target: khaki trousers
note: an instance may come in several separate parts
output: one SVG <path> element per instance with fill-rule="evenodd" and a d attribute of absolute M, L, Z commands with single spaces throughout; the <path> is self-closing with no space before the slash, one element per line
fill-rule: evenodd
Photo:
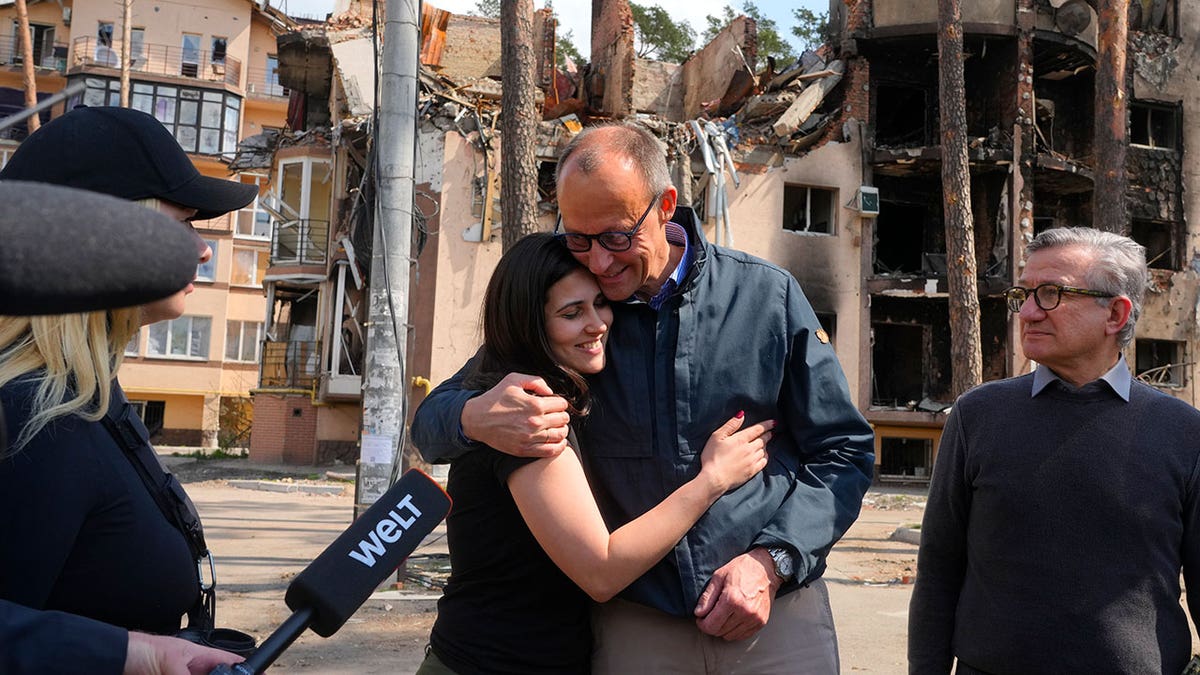
<path fill-rule="evenodd" d="M 818 579 L 809 586 L 775 599 L 767 625 L 753 637 L 743 641 L 731 642 L 702 633 L 692 619 L 674 617 L 638 604 L 618 599 L 596 606 L 593 611 L 594 648 L 592 665 L 593 675 L 666 674 L 671 673 L 686 674 L 705 673 L 725 675 L 831 675 L 840 671 L 836 633 L 825 581 Z"/>

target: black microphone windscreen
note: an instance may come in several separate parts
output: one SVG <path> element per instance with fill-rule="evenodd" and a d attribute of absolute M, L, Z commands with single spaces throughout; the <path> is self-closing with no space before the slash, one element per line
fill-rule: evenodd
<path fill-rule="evenodd" d="M 69 313 L 133 306 L 167 297 L 185 288 L 195 277 L 199 246 L 189 226 L 145 206 L 105 195 L 56 185 L 17 181 L 0 181 L 0 315 L 35 315 Z"/>
<path fill-rule="evenodd" d="M 440 522 L 449 512 L 451 499 L 434 480 L 420 471 L 410 470 L 292 581 L 286 592 L 285 601 L 291 610 L 312 609 L 315 614 L 310 626 L 319 636 L 328 637 L 337 631 L 359 607 Z"/>

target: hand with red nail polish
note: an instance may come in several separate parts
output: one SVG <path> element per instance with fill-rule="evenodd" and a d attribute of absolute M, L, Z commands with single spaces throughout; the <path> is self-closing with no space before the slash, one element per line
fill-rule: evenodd
<path fill-rule="evenodd" d="M 713 488 L 722 493 L 742 484 L 761 471 L 767 464 L 766 446 L 771 438 L 775 422 L 770 420 L 741 429 L 744 422 L 744 411 L 740 411 L 713 433 L 701 454 L 702 467 L 700 475 L 710 481 Z"/>

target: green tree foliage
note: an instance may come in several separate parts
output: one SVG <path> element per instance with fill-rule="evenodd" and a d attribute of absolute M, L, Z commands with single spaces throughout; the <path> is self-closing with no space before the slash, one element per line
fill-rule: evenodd
<path fill-rule="evenodd" d="M 557 35 L 556 44 L 556 65 L 565 66 L 565 61 L 568 57 L 578 65 L 581 65 L 587 61 L 579 51 L 573 41 L 573 31 L 568 30 Z M 472 14 L 487 18 L 499 19 L 501 15 L 501 0 L 477 0 Z M 552 4 L 548 1 L 545 6 L 553 10 Z M 558 20 L 556 11 L 553 17 Z"/>
<path fill-rule="evenodd" d="M 576 65 L 583 65 L 587 60 L 579 51 L 573 41 L 573 30 L 569 30 L 557 35 L 556 46 L 556 62 L 558 66 L 564 66 L 566 58 L 570 58 Z"/>
<path fill-rule="evenodd" d="M 500 0 L 477 0 L 473 13 L 479 16 L 490 18 L 499 19 L 501 14 L 500 5 Z"/>
<path fill-rule="evenodd" d="M 796 24 L 791 29 L 792 34 L 799 39 L 804 50 L 812 50 L 817 48 L 831 40 L 830 29 L 827 13 L 818 14 L 806 8 L 793 9 L 793 13 Z"/>
<path fill-rule="evenodd" d="M 695 30 L 685 21 L 677 21 L 664 9 L 660 5 L 646 6 L 630 2 L 636 33 L 636 52 L 638 57 L 680 63 L 687 58 L 694 48 L 696 36 Z"/>
<path fill-rule="evenodd" d="M 755 20 L 757 28 L 758 58 L 764 64 L 767 57 L 773 57 L 779 65 L 796 59 L 796 55 L 792 47 L 780 34 L 776 22 L 766 17 L 752 0 L 744 0 L 741 13 Z M 708 42 L 733 21 L 739 14 L 728 5 L 723 8 L 723 15 L 719 17 L 711 15 L 706 16 L 707 27 L 703 36 L 703 41 Z"/>

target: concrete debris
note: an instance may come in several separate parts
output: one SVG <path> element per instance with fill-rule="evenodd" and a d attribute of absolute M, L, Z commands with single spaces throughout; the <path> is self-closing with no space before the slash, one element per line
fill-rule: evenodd
<path fill-rule="evenodd" d="M 773 60 L 760 73 L 753 70 L 757 54 L 757 34 L 743 16 L 680 65 L 609 54 L 614 62 L 557 66 L 553 49 L 539 48 L 537 104 L 543 115 L 536 152 L 541 161 L 554 161 L 570 138 L 587 125 L 623 118 L 644 126 L 661 140 L 670 157 L 690 160 L 691 191 L 708 199 L 708 213 L 721 224 L 719 240 L 732 246 L 734 233 L 728 228 L 726 182 L 739 183 L 738 170 L 761 171 L 781 163 L 783 154 L 799 154 L 837 137 L 844 110 L 838 90 L 845 71 L 841 61 L 828 62 L 812 50 L 777 73 Z M 340 144 L 341 135 L 367 139 L 374 101 L 371 43 L 363 30 L 370 27 L 370 13 L 355 2 L 347 11 L 279 38 L 281 84 L 292 90 L 288 126 L 309 131 L 262 134 L 244 141 L 230 166 L 239 170 L 271 168 L 275 152 L 285 146 L 316 142 Z M 487 157 L 499 144 L 498 118 L 503 86 L 499 76 L 499 21 L 480 17 L 458 15 L 423 4 L 418 114 L 422 124 L 459 132 Z M 535 20 L 540 45 L 553 44 L 557 26 L 550 12 L 539 11 Z M 553 208 L 553 188 L 542 191 L 543 208 Z M 634 110 L 609 109 L 613 101 L 633 102 Z M 629 67 L 611 68 L 616 59 Z"/>

